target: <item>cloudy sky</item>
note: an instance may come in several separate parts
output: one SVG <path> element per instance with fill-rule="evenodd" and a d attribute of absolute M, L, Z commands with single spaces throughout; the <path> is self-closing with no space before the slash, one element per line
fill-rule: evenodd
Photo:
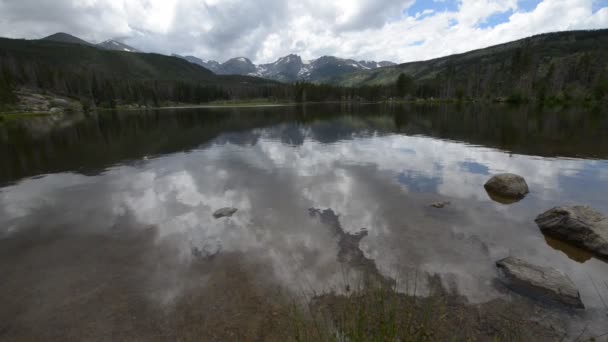
<path fill-rule="evenodd" d="M 245 56 L 256 62 L 270 62 L 289 53 L 296 53 L 307 59 L 328 55 L 360 59 L 387 60 L 402 62 L 432 58 L 488 46 L 540 33 L 563 30 L 608 28 L 608 0 L 325 0 L 126 0 L 0 0 L 0 31 L 3 37 L 35 39 L 60 31 L 70 33 L 96 43 L 109 38 L 118 38 L 133 46 L 149 52 L 191 54 L 202 58 L 223 61 L 231 57 Z"/>

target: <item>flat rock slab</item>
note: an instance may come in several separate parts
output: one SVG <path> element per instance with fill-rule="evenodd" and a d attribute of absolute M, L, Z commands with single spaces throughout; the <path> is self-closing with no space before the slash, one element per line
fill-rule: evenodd
<path fill-rule="evenodd" d="M 572 244 L 597 255 L 603 258 L 608 258 L 608 218 L 601 213 L 587 206 L 572 206 L 570 207 L 556 207 L 538 216 L 535 221 L 543 233 L 547 235 Z"/>
<path fill-rule="evenodd" d="M 584 308 L 579 293 L 571 279 L 564 273 L 554 268 L 535 265 L 514 257 L 508 257 L 495 263 L 507 281 L 506 285 L 516 291 L 533 298 L 550 302 L 557 302 L 573 308 Z"/>
<path fill-rule="evenodd" d="M 217 210 L 213 213 L 213 217 L 217 219 L 224 217 L 230 217 L 235 213 L 236 213 L 238 209 L 237 208 L 227 207 L 226 208 L 222 208 Z"/>
<path fill-rule="evenodd" d="M 494 176 L 484 184 L 484 187 L 492 199 L 505 204 L 512 203 L 525 197 L 525 195 L 529 193 L 529 188 L 524 178 L 518 175 L 509 173 L 505 173 L 503 174 L 498 174 Z"/>

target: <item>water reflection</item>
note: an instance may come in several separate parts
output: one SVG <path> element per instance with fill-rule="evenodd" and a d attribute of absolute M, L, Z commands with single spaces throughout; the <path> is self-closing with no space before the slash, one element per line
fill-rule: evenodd
<path fill-rule="evenodd" d="M 563 270 L 575 281 L 588 308 L 600 308 L 589 275 L 601 282 L 608 279 L 608 264 L 572 254 L 543 236 L 532 219 L 552 206 L 572 203 L 589 205 L 608 213 L 608 162 L 591 158 L 607 157 L 607 121 L 581 111 L 549 112 L 542 116 L 526 110 L 507 112 L 477 108 L 451 112 L 442 106 L 415 110 L 400 107 L 306 108 L 289 107 L 276 109 L 197 110 L 102 115 L 40 136 L 22 131 L 18 147 L 11 138 L 13 128 L 4 128 L 3 159 L 11 162 L 2 168 L 2 180 L 17 182 L 0 190 L 0 251 L 0 270 L 10 270 L 22 260 L 16 250 L 45 240 L 49 247 L 83 243 L 82 250 L 54 249 L 30 258 L 48 259 L 47 268 L 60 271 L 68 262 L 78 273 L 78 253 L 99 248 L 89 235 L 103 240 L 133 231 L 146 237 L 132 253 L 117 253 L 135 268 L 145 263 L 147 272 L 137 273 L 133 282 L 152 289 L 153 300 L 169 303 L 190 288 L 214 281 L 208 273 L 191 278 L 201 258 L 230 270 L 233 255 L 247 261 L 249 266 L 239 270 L 258 282 L 283 286 L 295 292 L 310 291 L 321 292 L 359 278 L 372 270 L 384 279 L 394 279 L 403 291 L 415 271 L 438 275 L 444 284 L 476 303 L 502 296 L 492 285 L 496 273 L 493 261 L 511 255 Z M 532 192 L 520 202 L 507 207 L 489 200 L 483 186 L 490 174 L 514 172 L 526 178 Z M 47 284 L 43 275 L 13 272 L 15 292 L 21 282 Z M 233 217 L 216 221 L 211 214 L 222 206 L 239 208 Z M 340 230 L 310 215 L 310 208 L 319 208 L 315 215 L 331 211 Z M 441 209 L 431 208 L 428 203 L 448 200 L 451 204 Z M 163 261 L 150 269 L 148 263 L 161 257 Z M 555 156 L 584 156 L 590 159 L 559 158 Z M 52 173 L 45 176 L 16 180 L 41 173 Z M 220 284 L 227 289 L 240 284 Z M 113 247 L 104 245 L 110 255 Z M 68 283 L 73 273 L 65 274 Z"/>
<path fill-rule="evenodd" d="M 520 201 L 521 199 L 522 198 L 518 198 L 508 197 L 502 196 L 486 189 L 487 194 L 490 199 L 498 203 L 504 204 L 505 205 L 509 205 Z"/>
<path fill-rule="evenodd" d="M 582 249 L 563 241 L 544 235 L 545 239 L 548 245 L 553 248 L 562 252 L 566 255 L 571 259 L 579 263 L 583 263 L 589 260 L 593 257 L 593 254 L 587 251 Z"/>
<path fill-rule="evenodd" d="M 197 148 L 216 138 L 236 144 L 255 144 L 260 135 L 255 129 L 283 123 L 293 123 L 285 127 L 276 127 L 273 138 L 289 145 L 302 145 L 306 138 L 322 143 L 329 143 L 361 136 L 393 134 L 421 135 L 495 148 L 519 154 L 556 157 L 604 159 L 608 157 L 608 118 L 597 111 L 571 107 L 539 110 L 531 107 L 439 106 L 418 107 L 404 106 L 324 106 L 232 109 L 169 110 L 142 112 L 104 113 L 90 117 L 77 117 L 59 121 L 48 118 L 38 118 L 22 122 L 13 122 L 0 125 L 0 157 L 3 163 L 0 173 L 0 184 L 39 174 L 67 171 L 77 171 L 83 173 L 95 173 L 109 166 L 131 160 Z M 487 165 L 471 164 L 472 160 L 462 160 L 462 167 L 478 173 L 487 173 Z"/>

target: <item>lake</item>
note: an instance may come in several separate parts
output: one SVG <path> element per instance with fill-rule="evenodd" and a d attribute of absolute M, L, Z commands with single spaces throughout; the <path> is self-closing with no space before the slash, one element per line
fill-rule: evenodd
<path fill-rule="evenodd" d="M 100 334 L 109 339 L 138 336 L 151 329 L 179 331 L 198 318 L 206 331 L 221 331 L 257 325 L 264 329 L 264 315 L 253 317 L 259 308 L 279 306 L 277 293 L 296 296 L 345 291 L 345 285 L 370 272 L 394 281 L 398 290 L 424 296 L 428 289 L 427 275 L 437 276 L 443 286 L 475 305 L 513 296 L 497 287 L 495 261 L 510 255 L 564 271 L 577 285 L 587 311 L 571 321 L 605 324 L 608 289 L 608 264 L 581 250 L 542 235 L 533 218 L 555 205 L 588 205 L 608 214 L 608 115 L 598 110 L 573 107 L 548 108 L 468 105 L 413 106 L 409 105 L 341 105 L 337 104 L 246 108 L 201 108 L 114 112 L 62 120 L 44 117 L 0 125 L 0 303 L 0 337 L 30 339 L 91 338 Z M 515 172 L 527 180 L 531 193 L 521 201 L 507 206 L 492 200 L 482 186 L 494 173 Z M 362 234 L 356 254 L 338 237 Z M 239 209 L 231 218 L 215 219 L 212 213 L 225 206 Z M 322 212 L 339 221 L 340 231 L 329 229 Z M 175 310 L 190 311 L 188 318 L 175 318 Z M 445 208 L 433 208 L 431 202 L 449 201 Z"/>

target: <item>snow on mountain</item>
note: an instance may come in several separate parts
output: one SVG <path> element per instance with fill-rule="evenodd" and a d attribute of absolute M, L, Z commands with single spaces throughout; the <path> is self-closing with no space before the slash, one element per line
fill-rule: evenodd
<path fill-rule="evenodd" d="M 99 47 L 108 50 L 122 51 L 131 52 L 140 52 L 139 50 L 118 41 L 110 39 L 96 45 Z"/>
<path fill-rule="evenodd" d="M 311 60 L 303 60 L 299 55 L 291 54 L 280 58 L 274 62 L 257 65 L 253 64 L 250 60 L 244 57 L 233 58 L 221 64 L 215 61 L 211 61 L 205 62 L 201 59 L 191 56 L 182 57 L 178 55 L 173 55 L 205 67 L 218 74 L 232 74 L 256 76 L 284 82 L 307 81 L 321 81 L 344 74 L 360 70 L 369 70 L 396 64 L 391 62 L 357 61 L 350 59 L 344 59 L 331 56 L 324 56 L 320 58 Z"/>

